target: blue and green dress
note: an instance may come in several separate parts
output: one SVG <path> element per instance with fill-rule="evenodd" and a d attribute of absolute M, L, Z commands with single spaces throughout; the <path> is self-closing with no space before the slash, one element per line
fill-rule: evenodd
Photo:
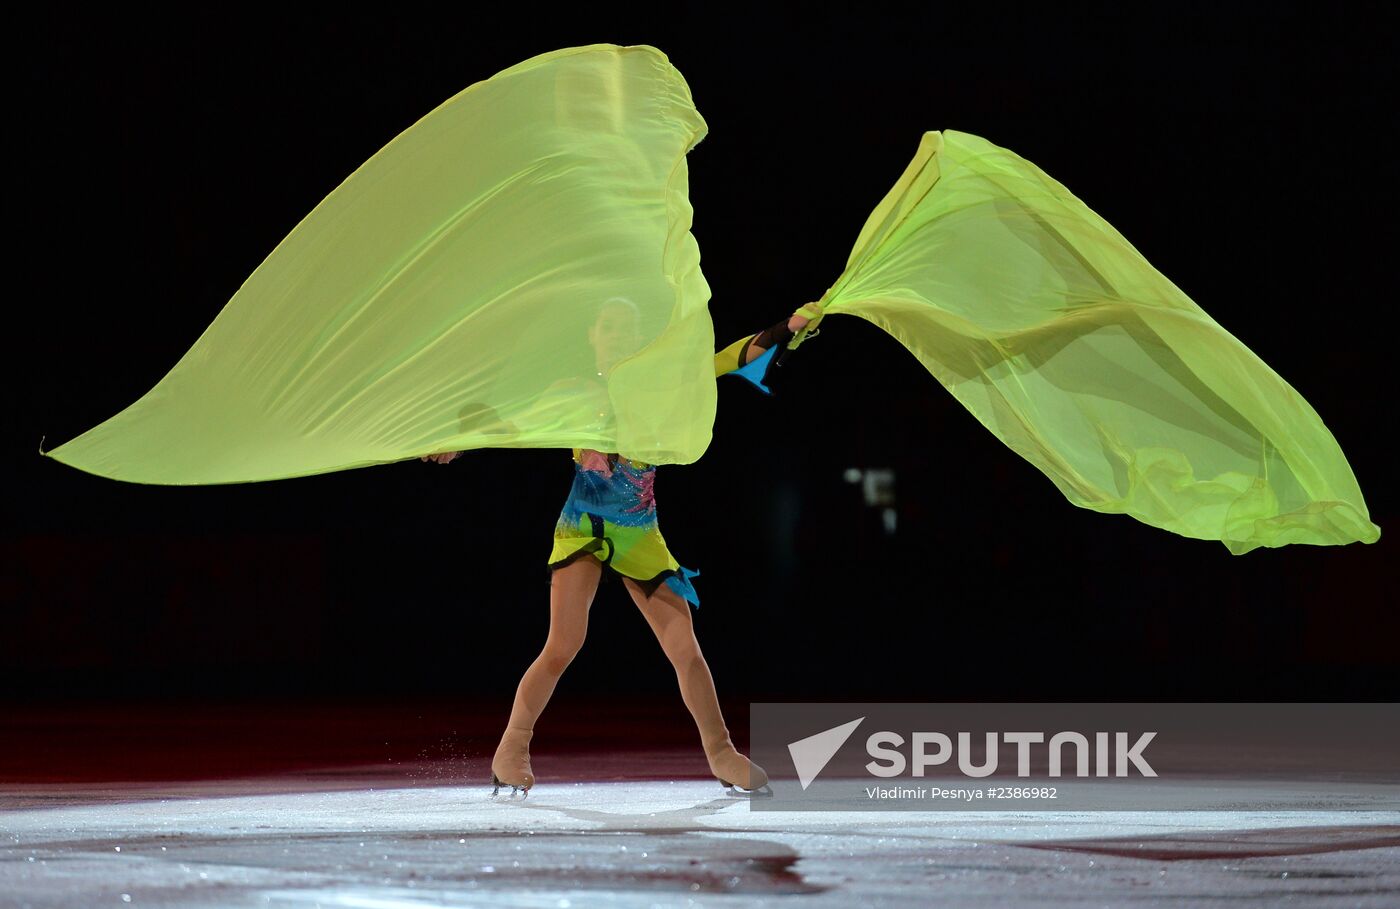
<path fill-rule="evenodd" d="M 656 467 L 615 454 L 575 448 L 573 485 L 555 526 L 549 573 L 587 554 L 594 554 L 612 574 L 634 578 L 650 598 L 663 582 L 697 609 L 700 601 L 691 580 L 699 571 L 681 565 L 669 551 L 659 528 L 654 492 Z M 769 334 L 765 332 L 738 340 L 715 355 L 715 376 L 733 374 L 744 378 L 767 395 L 772 393 L 763 382 L 775 355 L 787 345 L 782 332 L 760 357 L 739 368 L 752 342 Z"/>

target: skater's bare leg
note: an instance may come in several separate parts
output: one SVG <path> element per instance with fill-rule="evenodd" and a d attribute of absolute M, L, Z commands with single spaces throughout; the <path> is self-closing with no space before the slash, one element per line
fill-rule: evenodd
<path fill-rule="evenodd" d="M 549 631 L 543 649 L 525 672 L 517 688 L 509 721 L 492 762 L 492 771 L 501 782 L 528 789 L 535 780 L 529 762 L 528 748 L 535 723 L 547 704 L 561 675 L 580 650 L 586 635 L 588 615 L 601 577 L 602 564 L 595 556 L 588 554 L 551 573 L 551 617 Z"/>
<path fill-rule="evenodd" d="M 553 572 L 550 597 L 551 619 L 546 642 L 541 652 L 527 669 L 518 686 L 509 722 L 511 727 L 532 729 L 551 696 L 558 680 L 577 654 L 585 640 L 589 612 L 601 578 L 602 564 L 595 556 L 588 554 Z"/>
<path fill-rule="evenodd" d="M 650 598 L 633 579 L 622 577 L 623 583 L 652 629 L 663 650 L 675 669 L 683 700 L 697 725 L 705 752 L 715 775 L 744 789 L 760 787 L 768 780 L 765 772 L 734 749 L 719 703 L 713 678 L 695 635 L 689 603 L 666 584 L 661 584 Z"/>
<path fill-rule="evenodd" d="M 652 629 L 666 655 L 676 670 L 683 700 L 702 732 L 708 730 L 717 735 L 728 735 L 718 700 L 713 678 L 694 632 L 689 604 L 663 583 L 650 599 L 633 579 L 624 577 L 623 582 Z"/>

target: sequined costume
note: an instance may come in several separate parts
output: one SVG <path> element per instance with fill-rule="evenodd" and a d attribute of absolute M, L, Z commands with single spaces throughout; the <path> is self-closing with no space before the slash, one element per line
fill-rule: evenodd
<path fill-rule="evenodd" d="M 575 469 L 572 488 L 556 523 L 548 573 L 592 552 L 612 574 L 636 579 L 649 598 L 663 582 L 696 608 L 701 604 L 691 580 L 699 571 L 681 565 L 669 551 L 659 528 L 654 491 L 656 466 L 618 455 L 577 448 L 572 450 Z M 742 377 L 765 393 L 771 393 L 763 381 L 775 356 L 785 348 L 792 335 L 785 320 L 756 335 L 746 336 L 715 355 L 715 377 L 732 374 Z M 751 345 L 766 347 L 764 353 L 742 366 Z"/>

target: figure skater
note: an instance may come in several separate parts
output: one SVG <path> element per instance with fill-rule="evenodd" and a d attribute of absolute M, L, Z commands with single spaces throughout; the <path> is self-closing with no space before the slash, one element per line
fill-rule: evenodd
<path fill-rule="evenodd" d="M 535 726 L 560 677 L 584 643 L 589 610 L 606 567 L 620 579 L 652 629 L 676 673 L 682 697 L 697 726 L 710 769 L 723 786 L 768 796 L 767 773 L 735 748 L 721 712 L 712 676 L 695 636 L 690 609 L 699 607 L 699 598 L 690 579 L 700 572 L 681 566 L 669 551 L 659 528 L 654 495 L 655 466 L 591 449 L 572 449 L 575 470 L 572 488 L 556 523 L 549 564 L 551 620 L 546 643 L 520 680 L 508 723 L 492 762 L 493 796 L 506 784 L 526 795 L 534 782 L 528 750 Z M 714 355 L 715 376 L 736 373 L 767 393 L 761 379 L 776 353 L 823 312 L 817 303 L 808 303 L 782 322 L 735 342 Z M 605 302 L 589 332 L 598 377 L 605 377 L 617 361 L 637 350 L 640 335 L 637 309 L 622 297 Z M 448 463 L 461 452 L 424 456 L 423 460 Z M 815 336 L 815 325 L 806 334 Z"/>

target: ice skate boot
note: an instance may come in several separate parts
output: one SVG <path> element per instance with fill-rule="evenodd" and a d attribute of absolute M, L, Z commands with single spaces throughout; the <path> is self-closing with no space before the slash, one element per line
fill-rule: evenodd
<path fill-rule="evenodd" d="M 523 799 L 535 782 L 530 762 L 529 745 L 534 730 L 508 726 L 499 745 L 492 762 L 493 798 L 502 785 L 511 785 L 511 798 L 519 790 Z"/>
<path fill-rule="evenodd" d="M 759 766 L 737 751 L 727 733 L 724 738 L 713 743 L 705 749 L 706 755 L 712 772 L 726 789 L 751 796 L 772 796 L 772 790 L 767 784 L 768 778 L 766 772 Z"/>

